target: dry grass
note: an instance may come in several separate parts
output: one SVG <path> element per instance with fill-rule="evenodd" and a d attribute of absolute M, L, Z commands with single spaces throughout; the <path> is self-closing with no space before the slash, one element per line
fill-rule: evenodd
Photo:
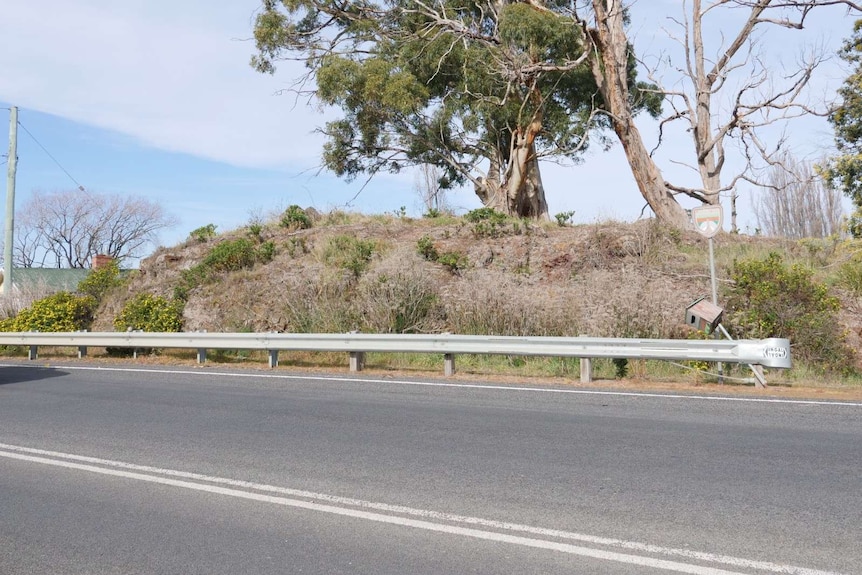
<path fill-rule="evenodd" d="M 29 307 L 32 303 L 49 295 L 54 292 L 43 282 L 39 282 L 34 284 L 26 284 L 22 290 L 17 288 L 5 293 L 0 294 L 0 320 L 16 316 L 21 310 Z"/>
<path fill-rule="evenodd" d="M 336 212 L 318 216 L 311 230 L 288 230 L 272 222 L 262 224 L 261 240 L 274 242 L 277 251 L 271 263 L 222 275 L 190 292 L 184 317 L 185 330 L 260 332 L 443 332 L 480 334 L 666 338 L 690 337 L 684 322 L 685 307 L 710 291 L 707 241 L 695 233 L 679 233 L 648 220 L 631 224 L 608 222 L 569 227 L 553 225 L 510 228 L 500 238 L 479 237 L 460 219 L 415 220 L 391 216 L 368 216 Z M 190 241 L 174 248 L 160 250 L 145 260 L 127 287 L 113 293 L 100 309 L 93 329 L 111 329 L 113 318 L 126 300 L 141 291 L 170 296 L 182 273 L 202 261 L 215 241 L 249 235 L 242 228 L 205 243 Z M 721 234 L 714 242 L 720 283 L 725 284 L 734 259 L 761 257 L 778 250 L 788 262 L 814 265 L 823 278 L 831 275 L 841 251 L 833 242 L 793 242 Z M 476 358 L 459 358 L 459 370 L 500 371 L 531 377 L 542 374 L 561 378 L 578 377 L 578 361 L 550 358 Z M 375 243 L 375 250 L 366 268 L 357 274 L 322 253 L 337 235 Z M 629 378 L 646 381 L 656 377 L 693 384 L 707 382 L 710 378 L 664 364 L 629 362 Z M 424 236 L 431 237 L 438 252 L 459 252 L 467 255 L 468 267 L 456 273 L 438 263 L 426 261 L 417 253 L 417 241 Z M 433 357 L 369 357 L 370 367 L 436 372 Z M 321 361 L 343 366 L 346 361 L 311 354 L 295 361 L 303 365 Z M 599 377 L 616 378 L 613 365 L 596 362 Z M 845 292 L 847 309 L 862 309 L 859 296 Z M 851 343 L 861 329 L 844 314 Z M 236 354 L 221 354 L 224 361 L 247 361 Z"/>

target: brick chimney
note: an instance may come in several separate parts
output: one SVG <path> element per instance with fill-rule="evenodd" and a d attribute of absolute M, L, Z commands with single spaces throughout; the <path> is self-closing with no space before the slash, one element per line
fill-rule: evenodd
<path fill-rule="evenodd" d="M 92 265 L 92 269 L 98 269 L 107 265 L 111 263 L 114 260 L 111 256 L 103 254 L 96 254 L 93 259 Z"/>

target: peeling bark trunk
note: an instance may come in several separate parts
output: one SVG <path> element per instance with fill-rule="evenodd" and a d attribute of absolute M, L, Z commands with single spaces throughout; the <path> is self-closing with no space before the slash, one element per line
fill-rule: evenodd
<path fill-rule="evenodd" d="M 502 182 L 499 173 L 499 163 L 492 161 L 487 177 L 481 179 L 475 186 L 475 191 L 484 206 L 517 217 L 538 220 L 550 220 L 549 213 L 538 161 L 534 153 L 527 155 L 523 163 L 515 162 L 511 173 Z"/>
<path fill-rule="evenodd" d="M 494 150 L 494 153 L 490 159 L 490 165 L 486 177 L 482 178 L 475 184 L 475 192 L 484 206 L 491 208 L 502 213 L 509 213 L 506 193 L 501 184 L 501 177 L 502 155 L 498 150 Z"/>
<path fill-rule="evenodd" d="M 592 0 L 596 20 L 596 28 L 589 31 L 596 48 L 592 63 L 593 75 L 603 97 L 614 130 L 622 145 L 639 190 L 659 220 L 678 228 L 690 228 L 692 225 L 688 216 L 667 187 L 659 169 L 650 156 L 642 137 L 633 120 L 633 115 L 629 99 L 627 67 L 628 44 L 623 25 L 623 8 L 620 0 Z"/>
<path fill-rule="evenodd" d="M 536 117 L 523 132 L 516 131 L 512 138 L 508 164 L 503 174 L 502 154 L 498 149 L 491 159 L 488 175 L 475 186 L 477 195 L 485 206 L 513 216 L 538 220 L 549 220 L 550 218 L 534 142 L 541 128 L 541 117 Z"/>
<path fill-rule="evenodd" d="M 516 211 L 524 217 L 540 220 L 549 220 L 548 206 L 545 197 L 538 161 L 534 153 L 527 164 L 527 171 L 524 183 L 524 192 L 519 196 Z"/>

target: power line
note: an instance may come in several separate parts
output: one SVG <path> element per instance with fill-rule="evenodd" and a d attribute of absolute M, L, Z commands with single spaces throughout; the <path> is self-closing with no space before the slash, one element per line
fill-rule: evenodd
<path fill-rule="evenodd" d="M 35 137 L 19 120 L 18 124 L 33 140 L 46 154 L 50 158 L 54 161 L 54 162 L 78 187 L 79 191 L 85 191 L 84 187 L 62 166 L 59 162 Z"/>

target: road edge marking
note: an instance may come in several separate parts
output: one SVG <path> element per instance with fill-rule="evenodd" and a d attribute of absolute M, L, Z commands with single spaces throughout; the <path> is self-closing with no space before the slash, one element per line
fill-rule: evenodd
<path fill-rule="evenodd" d="M 392 379 L 363 378 L 332 376 L 298 375 L 263 373 L 242 373 L 190 370 L 75 366 L 49 365 L 30 366 L 22 364 L 4 364 L 0 363 L 0 367 L 18 367 L 27 369 L 36 368 L 78 371 L 90 371 L 187 375 L 244 378 L 275 379 L 302 381 L 316 381 L 358 383 L 392 384 L 408 386 L 475 389 L 528 393 L 530 392 L 580 395 L 589 395 L 665 399 L 670 399 L 779 404 L 854 407 L 862 407 L 862 402 L 771 398 L 715 396 L 674 393 L 640 392 L 632 392 L 601 390 L 545 388 L 488 384 L 478 384 L 439 382 L 428 382 Z"/>
<path fill-rule="evenodd" d="M 603 558 L 575 551 L 582 549 L 598 552 L 604 551 L 574 545 L 505 534 L 477 529 L 435 523 L 431 520 L 453 522 L 513 532 L 527 533 L 532 535 L 579 541 L 583 543 L 721 564 L 727 566 L 791 575 L 841 575 L 837 573 L 682 549 L 667 548 L 655 545 L 497 521 L 374 502 L 244 481 L 93 457 L 0 443 L 0 457 L 8 458 L 152 482 L 267 502 L 365 519 L 490 540 L 496 540 L 492 537 L 428 528 L 425 524 L 533 541 L 570 546 L 571 550 L 500 539 L 498 541 L 598 558 Z M 688 571 L 651 564 L 633 563 L 608 556 L 605 560 L 622 562 L 698 575 L 732 573 L 724 570 L 708 571 Z M 234 489 L 241 488 L 322 501 L 326 503 L 311 502 L 277 496 L 267 496 Z M 331 509 L 352 511 L 381 517 L 374 518 L 337 512 Z M 644 557 L 608 551 L 608 553 L 622 557 Z M 219 487 L 183 480 L 192 480 L 231 487 Z M 412 519 L 391 515 L 397 513 L 422 518 Z M 673 561 L 655 559 L 669 564 L 692 565 Z M 348 506 L 370 509 L 375 511 L 351 510 Z M 107 469 L 103 466 L 114 467 L 120 469 Z M 416 522 L 424 525 L 414 525 L 408 522 Z M 259 499 L 253 495 L 271 499 Z M 304 505 L 294 505 L 295 501 Z"/>

